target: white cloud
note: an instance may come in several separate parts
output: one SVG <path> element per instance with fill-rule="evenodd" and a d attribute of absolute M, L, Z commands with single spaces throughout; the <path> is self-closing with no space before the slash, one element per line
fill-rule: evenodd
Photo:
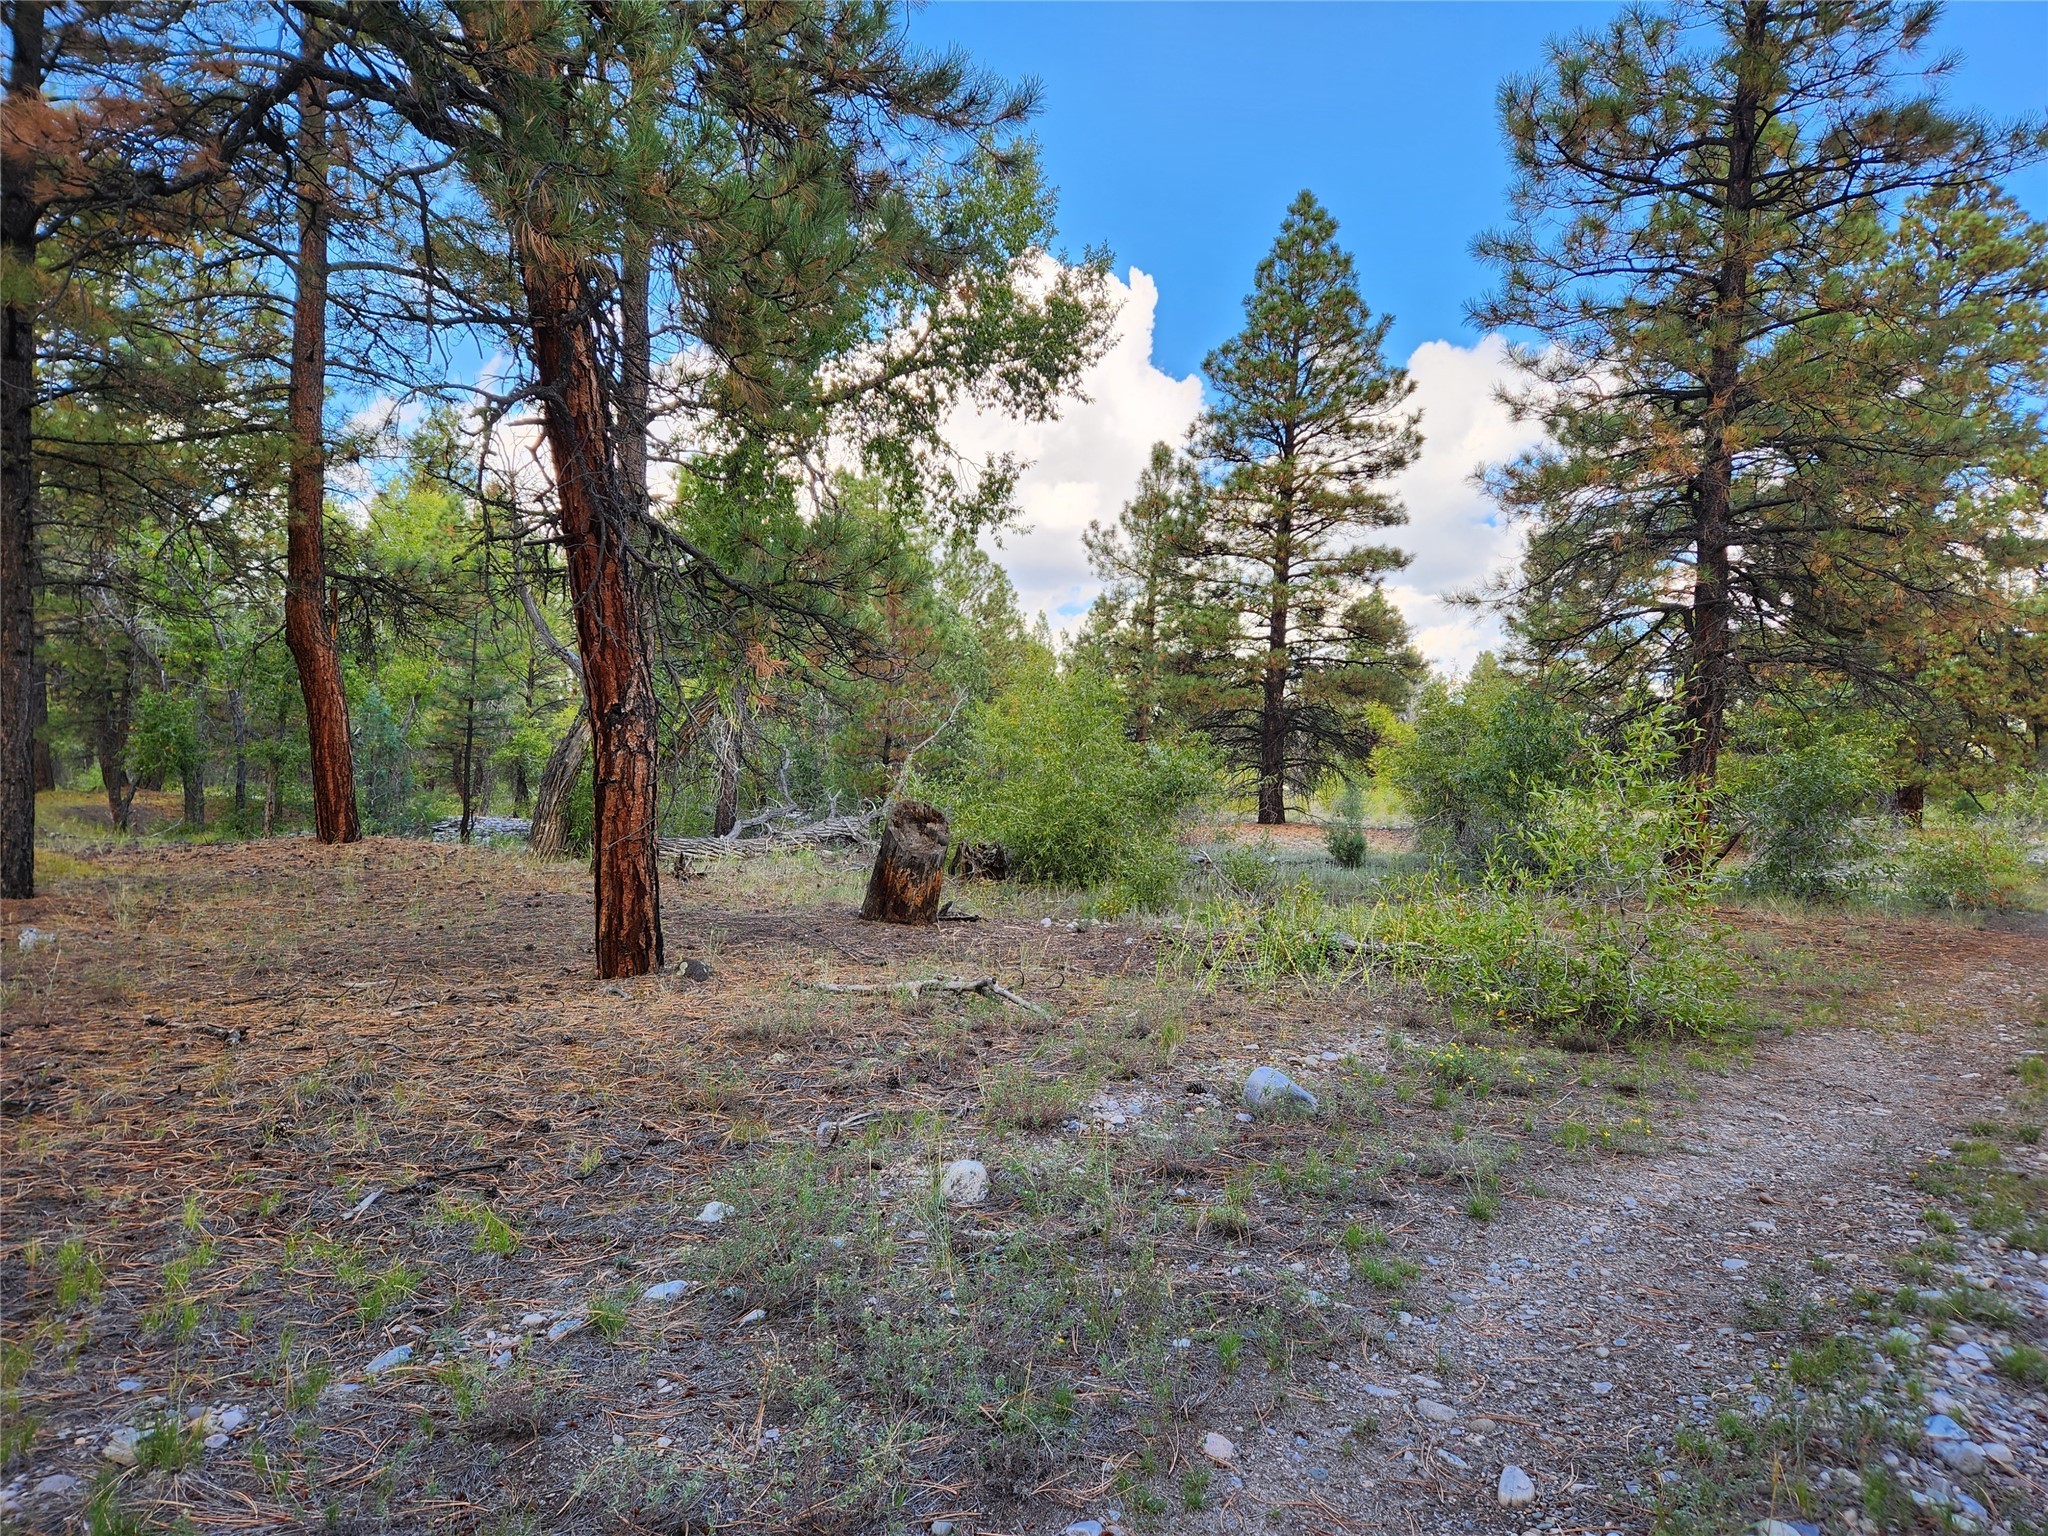
<path fill-rule="evenodd" d="M 1514 563 L 1522 549 L 1523 533 L 1508 524 L 1471 477 L 1480 466 L 1507 460 L 1542 440 L 1540 424 L 1515 421 L 1493 392 L 1512 375 L 1504 341 L 1491 335 L 1469 348 L 1447 341 L 1428 341 L 1417 348 L 1407 363 L 1417 388 L 1412 401 L 1422 408 L 1423 451 L 1393 485 L 1409 511 L 1409 525 L 1394 532 L 1391 541 L 1412 553 L 1412 563 L 1387 584 L 1389 595 L 1408 620 L 1419 647 L 1434 665 L 1451 671 L 1467 669 L 1481 650 L 1500 644 L 1500 626 L 1492 614 L 1451 606 L 1444 595 L 1478 586 Z"/>
<path fill-rule="evenodd" d="M 1109 279 L 1121 306 L 1108 348 L 1081 381 L 1086 400 L 1070 401 L 1057 419 L 1043 423 L 1013 419 L 994 412 L 963 412 L 947 425 L 950 442 L 972 459 L 993 453 L 1011 453 L 1030 464 L 1016 487 L 1022 527 L 1007 534 L 998 556 L 1016 585 L 1024 613 L 1045 612 L 1056 629 L 1069 629 L 1078 621 L 1099 587 L 1088 567 L 1080 536 L 1091 520 L 1111 521 L 1134 491 L 1153 442 L 1180 442 L 1202 407 L 1199 377 L 1175 378 L 1153 366 L 1150 353 L 1159 290 L 1153 278 L 1133 267 L 1126 282 Z"/>
<path fill-rule="evenodd" d="M 1085 401 L 1071 402 L 1052 423 L 1017 421 L 992 413 L 964 414 L 948 426 L 953 444 L 969 456 L 1008 451 L 1030 463 L 1016 490 L 1026 530 L 1011 533 L 997 556 L 1013 578 L 1026 615 L 1043 612 L 1057 631 L 1073 629 L 1098 590 L 1079 537 L 1091 519 L 1111 520 L 1134 491 L 1154 441 L 1180 442 L 1202 406 L 1200 377 L 1175 378 L 1153 365 L 1150 354 L 1158 291 L 1153 278 L 1134 268 L 1119 289 L 1123 305 L 1109 349 L 1084 379 Z M 1426 656 L 1439 667 L 1460 671 L 1500 636 L 1492 616 L 1448 604 L 1443 594 L 1479 585 L 1518 557 L 1521 541 L 1471 479 L 1480 465 L 1505 460 L 1541 439 L 1538 425 L 1514 422 L 1493 392 L 1510 374 L 1504 342 L 1489 336 L 1470 348 L 1447 341 L 1424 342 L 1409 359 L 1426 443 L 1417 461 L 1394 484 L 1411 518 L 1389 538 L 1415 558 L 1387 587 Z"/>

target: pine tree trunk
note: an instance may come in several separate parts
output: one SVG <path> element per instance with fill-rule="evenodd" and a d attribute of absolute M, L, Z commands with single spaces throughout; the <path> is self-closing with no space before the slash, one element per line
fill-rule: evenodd
<path fill-rule="evenodd" d="M 35 552 L 36 491 L 32 441 L 36 343 L 33 276 L 38 245 L 33 161 L 23 136 L 0 136 L 0 273 L 4 273 L 4 306 L 0 306 L 0 898 L 19 899 L 34 895 L 35 787 L 36 783 Z M 36 0 L 19 0 L 9 7 L 11 58 L 6 91 L 10 104 L 20 107 L 39 94 L 44 71 L 44 6 Z"/>
<path fill-rule="evenodd" d="M 552 752 L 542 774 L 535 795 L 529 837 L 530 850 L 544 856 L 558 856 L 564 852 L 566 809 L 587 757 L 590 738 L 587 713 L 580 707 L 573 721 Z"/>
<path fill-rule="evenodd" d="M 594 759 L 594 845 L 597 969 L 604 979 L 658 972 L 662 962 L 656 829 L 655 712 L 650 663 L 629 564 L 627 501 L 611 456 L 602 372 L 574 266 L 546 238 L 530 235 L 521 242 L 521 276 L 531 325 L 589 707 Z"/>
<path fill-rule="evenodd" d="M 936 920 L 950 829 L 945 815 L 936 808 L 918 801 L 892 800 L 860 914 L 862 919 L 907 925 L 928 925 Z"/>
<path fill-rule="evenodd" d="M 130 729 L 133 693 L 132 663 L 124 647 L 112 646 L 109 651 L 120 650 L 121 660 L 119 678 L 102 680 L 99 705 L 94 722 L 94 744 L 113 827 L 124 834 L 130 829 L 132 804 L 137 787 L 126 770 L 126 751 Z"/>
<path fill-rule="evenodd" d="M 1269 621 L 1268 648 L 1263 671 L 1257 793 L 1257 822 L 1262 825 L 1285 824 L 1286 679 L 1288 623 L 1287 587 L 1288 571 L 1284 561 L 1275 567 L 1275 595 Z"/>
<path fill-rule="evenodd" d="M 300 86 L 296 173 L 300 224 L 288 407 L 291 454 L 289 469 L 285 633 L 297 670 L 306 711 L 316 836 L 324 843 L 348 843 L 360 838 L 347 709 L 334 626 L 328 609 L 324 567 L 324 426 L 329 205 L 325 86 L 312 80 Z M 316 60 L 322 49 L 315 22 L 303 22 L 302 54 Z"/>

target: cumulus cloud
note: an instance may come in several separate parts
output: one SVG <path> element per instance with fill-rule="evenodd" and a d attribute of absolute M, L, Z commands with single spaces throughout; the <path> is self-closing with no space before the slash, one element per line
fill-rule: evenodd
<path fill-rule="evenodd" d="M 1016 487 L 1022 526 L 1007 533 L 997 554 L 1018 589 L 1021 607 L 1028 616 L 1043 611 L 1057 630 L 1076 625 L 1099 588 L 1088 567 L 1080 536 L 1091 520 L 1110 521 L 1134 492 L 1153 442 L 1180 442 L 1202 407 L 1199 377 L 1175 378 L 1152 365 L 1151 350 L 1159 288 L 1152 277 L 1133 267 L 1126 281 L 1111 280 L 1121 307 L 1107 349 L 1081 380 L 1082 399 L 1069 401 L 1057 419 L 1043 422 L 1016 420 L 995 412 L 962 412 L 947 425 L 948 440 L 972 459 L 995 453 L 1013 454 L 1030 464 Z"/>
<path fill-rule="evenodd" d="M 993 413 L 962 414 L 948 428 L 954 445 L 972 456 L 1007 451 L 1030 463 L 1017 488 L 1025 530 L 1010 532 L 997 555 L 1013 579 L 1026 615 L 1043 612 L 1056 631 L 1073 629 L 1100 587 L 1088 567 L 1079 536 L 1092 519 L 1110 520 L 1133 493 L 1154 441 L 1180 442 L 1202 406 L 1200 377 L 1175 378 L 1152 364 L 1151 345 L 1159 290 L 1153 278 L 1134 267 L 1119 288 L 1123 304 L 1111 344 L 1084 381 L 1085 400 L 1073 401 L 1051 423 L 1018 422 Z M 1389 595 L 1407 618 L 1425 655 L 1437 666 L 1457 672 L 1499 639 L 1497 620 L 1445 602 L 1445 594 L 1479 585 L 1517 559 L 1522 535 L 1505 523 L 1471 477 L 1481 465 L 1506 459 L 1541 440 L 1539 426 L 1514 422 L 1493 394 L 1509 373 L 1505 344 L 1495 336 L 1468 347 L 1448 341 L 1424 342 L 1409 359 L 1425 440 L 1424 451 L 1394 486 L 1409 510 L 1410 523 L 1389 533 L 1389 540 L 1412 553 L 1412 563 L 1388 584 Z"/>
<path fill-rule="evenodd" d="M 1393 531 L 1391 541 L 1411 553 L 1412 563 L 1388 582 L 1388 593 L 1408 621 L 1424 654 L 1438 667 L 1454 672 L 1468 668 L 1479 652 L 1500 642 L 1499 622 L 1489 614 L 1451 606 L 1444 596 L 1483 584 L 1519 559 L 1523 538 L 1472 480 L 1480 466 L 1509 459 L 1543 439 L 1539 423 L 1515 421 L 1493 391 L 1511 375 L 1506 346 L 1500 337 L 1488 336 L 1470 348 L 1447 341 L 1428 341 L 1416 349 L 1407 363 L 1417 388 L 1412 402 L 1422 407 L 1423 451 L 1393 485 L 1409 511 L 1409 525 Z"/>

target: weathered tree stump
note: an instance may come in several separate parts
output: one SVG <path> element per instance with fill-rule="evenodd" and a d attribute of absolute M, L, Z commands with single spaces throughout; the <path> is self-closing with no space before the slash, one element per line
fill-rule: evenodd
<path fill-rule="evenodd" d="M 900 799 L 890 804 L 860 916 L 864 919 L 908 925 L 927 925 L 936 921 L 950 829 L 944 813 L 926 803 Z"/>

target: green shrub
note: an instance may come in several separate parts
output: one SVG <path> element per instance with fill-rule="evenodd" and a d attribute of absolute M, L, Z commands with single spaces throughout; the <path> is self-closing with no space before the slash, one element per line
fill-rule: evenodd
<path fill-rule="evenodd" d="M 1743 830 L 1749 856 L 1740 880 L 1752 892 L 1816 901 L 1835 900 L 1854 894 L 1863 881 L 1862 867 L 1873 847 L 1870 825 L 1863 817 L 1884 787 L 1884 760 L 1876 744 L 1852 730 L 1824 734 L 1765 738 L 1752 753 L 1729 757 L 1722 772 L 1729 808 Z"/>
<path fill-rule="evenodd" d="M 364 829 L 377 833 L 420 832 L 432 818 L 417 795 L 411 771 L 411 748 L 401 724 L 378 685 L 371 683 L 351 711 L 355 779 Z"/>
<path fill-rule="evenodd" d="M 1049 661 L 1026 669 L 1009 688 L 974 711 L 963 763 L 927 793 L 952 809 L 957 838 L 1002 846 L 1012 872 L 1025 879 L 1079 888 L 1108 882 L 1110 904 L 1157 906 L 1171 899 L 1182 863 L 1173 832 L 1181 813 L 1216 790 L 1217 774 L 1206 750 L 1186 738 L 1138 744 L 1125 733 L 1126 706 L 1111 681 L 1083 669 L 1057 668 Z"/>
<path fill-rule="evenodd" d="M 1464 686 L 1454 692 L 1436 684 L 1426 691 L 1416 715 L 1413 733 L 1393 745 L 1388 754 L 1388 776 L 1405 795 L 1426 847 L 1475 868 L 1490 864 L 1516 867 L 1526 858 L 1528 834 L 1535 824 L 1538 794 L 1547 786 L 1568 783 L 1577 777 L 1591 747 L 1585 728 L 1568 708 L 1484 660 Z"/>
<path fill-rule="evenodd" d="M 1357 869 L 1364 863 L 1369 846 L 1362 825 L 1363 797 L 1355 784 L 1346 783 L 1340 799 L 1337 818 L 1326 830 L 1326 845 L 1332 859 L 1343 869 Z"/>
<path fill-rule="evenodd" d="M 585 763 L 565 803 L 563 813 L 563 851 L 586 858 L 593 851 L 595 832 L 594 792 L 594 769 L 592 760 L 587 754 Z"/>
<path fill-rule="evenodd" d="M 2010 827 L 1975 824 L 1911 835 L 1899 855 L 1898 886 L 1901 898 L 1916 906 L 1954 910 L 1994 910 L 2012 907 L 2024 899 L 2035 877 Z"/>

